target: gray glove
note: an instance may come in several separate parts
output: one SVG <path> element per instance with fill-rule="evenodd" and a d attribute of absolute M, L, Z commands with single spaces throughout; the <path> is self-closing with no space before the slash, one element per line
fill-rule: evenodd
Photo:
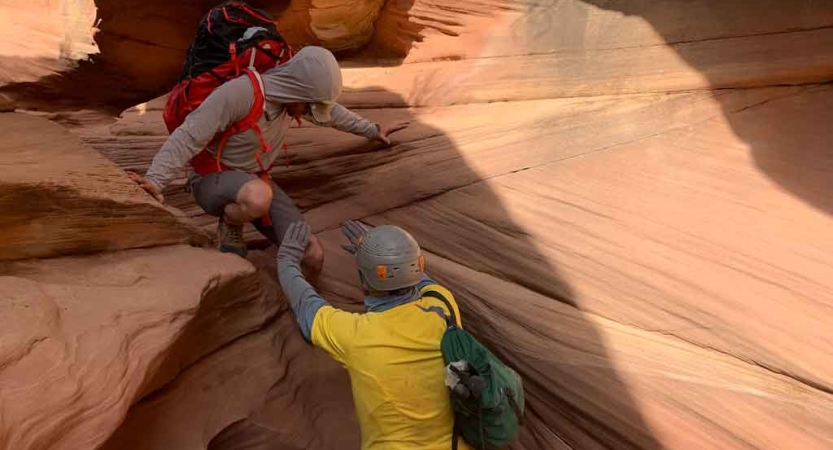
<path fill-rule="evenodd" d="M 300 264 L 303 258 L 310 240 L 311 228 L 308 224 L 302 221 L 296 221 L 290 225 L 286 232 L 277 255 L 278 262 L 283 261 L 287 263 L 293 263 Z"/>
<path fill-rule="evenodd" d="M 341 230 L 351 243 L 350 245 L 342 245 L 341 247 L 348 252 L 355 255 L 363 237 L 371 228 L 358 221 L 349 220 L 349 221 L 342 223 Z"/>

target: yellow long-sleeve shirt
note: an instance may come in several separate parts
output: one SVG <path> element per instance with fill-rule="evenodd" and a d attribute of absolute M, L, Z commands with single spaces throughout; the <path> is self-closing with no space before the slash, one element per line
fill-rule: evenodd
<path fill-rule="evenodd" d="M 446 450 L 451 447 L 453 416 L 448 388 L 444 385 L 444 363 L 440 348 L 440 342 L 446 326 L 437 314 L 423 309 L 437 306 L 450 313 L 441 300 L 423 296 L 428 291 L 437 291 L 445 296 L 455 310 L 456 317 L 460 317 L 454 298 L 448 290 L 435 284 L 422 287 L 420 292 L 423 298 L 384 311 L 359 314 L 339 310 L 328 305 L 320 308 L 314 318 L 311 333 L 312 343 L 323 349 L 344 365 L 350 376 L 356 411 L 361 429 L 363 450 L 403 450 L 407 449 Z M 468 448 L 461 439 L 457 447 L 462 450 Z"/>

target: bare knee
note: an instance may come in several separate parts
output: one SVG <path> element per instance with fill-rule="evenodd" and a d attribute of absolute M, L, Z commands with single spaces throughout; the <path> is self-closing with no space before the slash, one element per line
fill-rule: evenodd
<path fill-rule="evenodd" d="M 255 179 L 243 185 L 237 195 L 237 203 L 246 215 L 252 220 L 266 215 L 270 210 L 273 194 L 272 187 L 260 179 Z"/>
<path fill-rule="evenodd" d="M 302 264 L 305 275 L 310 281 L 314 281 L 322 271 L 324 260 L 324 252 L 323 247 L 317 237 L 313 235 L 311 237 L 309 245 L 306 250 Z"/>

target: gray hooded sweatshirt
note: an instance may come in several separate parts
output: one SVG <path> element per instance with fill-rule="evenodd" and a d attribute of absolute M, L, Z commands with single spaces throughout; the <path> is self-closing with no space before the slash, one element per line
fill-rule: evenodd
<path fill-rule="evenodd" d="M 333 101 L 341 94 L 342 82 L 340 69 L 332 53 L 321 47 L 308 46 L 302 49 L 286 63 L 262 74 L 265 96 L 264 114 L 257 120 L 265 141 L 271 150 L 260 157 L 265 167 L 270 167 L 282 153 L 281 149 L 292 120 L 285 110 L 284 104 L 296 102 L 314 103 L 315 116 L 329 120 L 318 120 L 311 114 L 303 116 L 306 121 L 373 139 L 377 137 L 378 130 L 375 123 L 348 110 Z M 145 178 L 161 192 L 193 157 L 208 146 L 215 136 L 248 114 L 254 102 L 254 88 L 246 74 L 225 83 L 210 94 L 198 108 L 189 114 L 183 124 L 174 131 L 154 158 Z M 254 129 L 230 136 L 221 156 L 222 163 L 235 170 L 255 172 L 260 171 L 255 156 L 261 144 Z M 208 152 L 215 153 L 216 148 L 208 147 Z"/>

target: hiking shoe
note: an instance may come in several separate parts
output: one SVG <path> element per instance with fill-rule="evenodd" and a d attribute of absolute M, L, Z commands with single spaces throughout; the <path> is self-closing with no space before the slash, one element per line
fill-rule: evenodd
<path fill-rule="evenodd" d="M 219 244 L 219 251 L 227 253 L 233 253 L 245 258 L 247 254 L 247 248 L 243 236 L 243 225 L 234 225 L 226 223 L 221 217 L 218 223 L 217 233 Z"/>

